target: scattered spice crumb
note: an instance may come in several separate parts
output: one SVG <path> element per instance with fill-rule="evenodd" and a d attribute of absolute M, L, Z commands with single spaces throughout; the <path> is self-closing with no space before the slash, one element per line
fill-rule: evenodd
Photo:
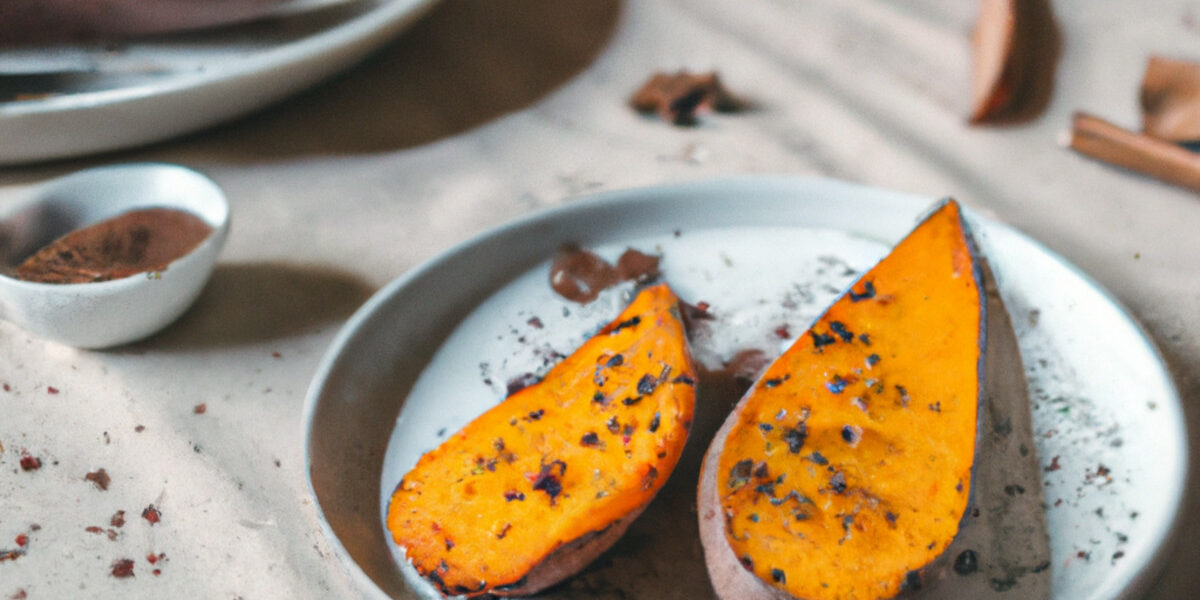
<path fill-rule="evenodd" d="M 39 469 L 42 465 L 40 458 L 30 455 L 26 453 L 21 456 L 19 463 L 22 470 L 27 471 L 33 471 Z"/>
<path fill-rule="evenodd" d="M 115 541 L 119 537 L 119 533 L 113 529 L 109 529 L 105 531 L 107 538 L 111 541 Z"/>
<path fill-rule="evenodd" d="M 194 414 L 201 415 L 206 413 L 207 408 L 206 403 L 202 403 L 195 405 L 193 410 Z"/>
<path fill-rule="evenodd" d="M 134 561 L 130 559 L 118 559 L 112 563 L 111 576 L 118 578 L 123 578 L 134 577 Z"/>
<path fill-rule="evenodd" d="M 11 391 L 11 387 L 10 384 L 6 383 L 3 384 L 3 389 L 6 393 L 7 392 Z"/>
<path fill-rule="evenodd" d="M 746 107 L 745 103 L 728 92 L 721 83 L 716 72 L 693 74 L 684 69 L 673 74 L 659 72 L 652 75 L 630 98 L 629 103 L 636 110 L 643 113 L 656 113 L 665 121 L 678 126 L 697 124 L 697 111 L 708 108 L 720 112 L 736 112 Z"/>
<path fill-rule="evenodd" d="M 538 316 L 534 316 L 527 320 L 527 324 L 537 329 L 541 329 L 545 326 Z"/>
<path fill-rule="evenodd" d="M 157 576 L 161 575 L 161 569 L 158 568 L 154 568 L 152 572 L 153 575 Z"/>
<path fill-rule="evenodd" d="M 59 393 L 59 389 L 53 386 L 47 386 L 47 392 L 52 395 L 57 394 Z"/>
<path fill-rule="evenodd" d="M 540 381 L 540 377 L 531 372 L 526 372 L 514 377 L 507 382 L 506 389 L 506 397 L 511 396 L 521 390 L 532 385 L 536 384 Z"/>
<path fill-rule="evenodd" d="M 141 516 L 152 524 L 157 524 L 161 518 L 161 512 L 153 504 L 149 504 L 143 511 Z"/>
<path fill-rule="evenodd" d="M 25 590 L 22 588 L 16 591 L 11 597 L 11 600 L 26 600 L 27 594 Z"/>
<path fill-rule="evenodd" d="M 140 424 L 134 427 L 135 432 L 140 433 L 144 431 L 145 430 L 145 426 Z"/>
<path fill-rule="evenodd" d="M 30 530 L 34 532 L 41 531 L 41 527 L 38 523 L 34 523 L 30 525 Z"/>
<path fill-rule="evenodd" d="M 87 526 L 84 531 L 95 534 L 100 534 L 104 532 L 103 528 L 96 526 Z"/>
<path fill-rule="evenodd" d="M 1058 471 L 1061 467 L 1059 463 L 1059 456 L 1057 455 L 1052 458 L 1051 464 L 1043 469 L 1048 472 Z"/>
<path fill-rule="evenodd" d="M 281 467 L 281 461 L 278 459 L 276 459 L 275 458 L 274 463 L 277 468 Z"/>
<path fill-rule="evenodd" d="M 125 510 L 118 510 L 110 519 L 110 526 L 118 528 L 122 527 L 125 523 Z"/>
<path fill-rule="evenodd" d="M 111 479 L 104 468 L 101 468 L 93 472 L 90 472 L 85 475 L 85 480 L 90 481 L 100 490 L 103 491 L 107 490 L 110 483 Z"/>
<path fill-rule="evenodd" d="M 282 358 L 282 354 L 278 351 L 274 351 L 273 353 L 272 351 L 272 357 L 278 359 Z"/>

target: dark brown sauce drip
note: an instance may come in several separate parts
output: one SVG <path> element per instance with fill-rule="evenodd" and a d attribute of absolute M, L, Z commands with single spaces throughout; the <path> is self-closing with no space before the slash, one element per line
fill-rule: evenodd
<path fill-rule="evenodd" d="M 615 267 L 591 251 L 572 245 L 566 245 L 558 252 L 551 266 L 550 283 L 555 292 L 566 299 L 582 304 L 591 303 L 603 290 L 626 280 L 632 280 L 641 283 L 654 279 L 660 274 L 658 268 L 660 257 L 645 254 L 631 248 L 622 254 Z"/>
<path fill-rule="evenodd" d="M 617 270 L 619 277 L 623 280 L 631 280 L 641 283 L 653 280 L 660 275 L 659 264 L 661 260 L 661 256 L 648 255 L 629 247 L 618 259 Z"/>
<path fill-rule="evenodd" d="M 169 263 L 189 253 L 212 233 L 212 227 L 195 215 L 184 211 L 165 208 L 151 208 L 128 212 L 111 219 L 71 232 L 30 256 L 17 268 L 16 277 L 21 280 L 48 283 L 89 283 L 123 278 L 139 273 L 165 269 Z"/>
<path fill-rule="evenodd" d="M 754 382 L 770 363 L 771 359 L 763 351 L 756 349 L 745 349 L 738 352 L 725 363 L 722 369 L 711 369 L 701 366 L 698 370 L 699 386 L 712 390 L 721 400 L 720 405 L 725 412 L 734 406 L 749 389 Z"/>

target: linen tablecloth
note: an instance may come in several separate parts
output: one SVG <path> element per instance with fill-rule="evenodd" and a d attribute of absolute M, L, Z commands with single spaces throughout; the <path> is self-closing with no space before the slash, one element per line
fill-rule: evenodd
<path fill-rule="evenodd" d="M 0 207 L 16 201 L 28 185 L 86 166 L 144 160 L 176 162 L 207 173 L 227 191 L 233 207 L 233 231 L 214 276 L 197 304 L 170 329 L 140 343 L 105 351 L 82 351 L 43 341 L 3 322 L 0 333 L 0 549 L 14 548 L 22 535 L 24 555 L 0 564 L 0 597 L 321 598 L 363 596 L 321 532 L 302 466 L 300 407 L 317 362 L 342 323 L 373 291 L 422 261 L 488 227 L 587 192 L 754 173 L 819 175 L 928 195 L 952 195 L 1017 227 L 1088 272 L 1130 309 L 1161 349 L 1183 397 L 1196 457 L 1200 391 L 1200 203 L 1195 194 L 1097 163 L 1060 148 L 1055 139 L 1078 108 L 1130 127 L 1138 126 L 1137 85 L 1151 53 L 1200 60 L 1200 7 L 1183 0 L 1056 2 L 1061 49 L 1052 95 L 1042 114 L 1022 123 L 988 127 L 967 126 L 974 2 L 912 1 L 449 0 L 367 62 L 278 106 L 196 135 L 142 149 L 79 160 L 0 170 Z M 696 127 L 676 127 L 631 111 L 625 100 L 652 71 L 718 70 L 728 87 L 754 104 L 745 113 L 704 115 Z M 1151 598 L 1200 598 L 1200 494 L 1193 490 L 1183 513 L 1180 539 Z M 112 577 L 115 560 L 131 559 L 134 578 Z M 24 454 L 40 458 L 41 468 L 24 471 L 18 463 Z M 110 477 L 105 489 L 85 476 L 101 469 Z"/>

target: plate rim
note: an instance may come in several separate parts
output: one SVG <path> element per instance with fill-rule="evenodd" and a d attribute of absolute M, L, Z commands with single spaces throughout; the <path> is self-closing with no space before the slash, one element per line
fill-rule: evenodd
<path fill-rule="evenodd" d="M 325 383 L 349 343 L 363 331 L 362 326 L 385 304 L 414 281 L 439 269 L 443 264 L 481 244 L 509 233 L 559 219 L 578 211 L 595 210 L 627 203 L 660 202 L 662 196 L 694 190 L 726 190 L 743 192 L 742 200 L 751 202 L 768 187 L 780 187 L 799 191 L 823 186 L 857 194 L 885 196 L 891 201 L 929 204 L 937 200 L 933 197 L 819 176 L 755 174 L 708 178 L 615 189 L 564 197 L 561 203 L 527 213 L 485 229 L 442 250 L 405 271 L 379 289 L 350 316 L 331 341 L 316 367 L 305 396 L 301 419 L 303 463 L 307 490 L 317 513 L 320 528 L 340 562 L 363 590 L 379 598 L 388 597 L 349 553 L 327 520 L 312 479 L 312 454 L 313 418 L 321 399 Z M 1180 522 L 1187 494 L 1190 467 L 1189 444 L 1180 394 L 1173 375 L 1157 344 L 1128 307 L 1090 275 L 1036 239 L 968 204 L 964 204 L 966 216 L 990 228 L 995 228 L 1031 246 L 1053 262 L 1076 276 L 1116 310 L 1140 340 L 1158 367 L 1156 376 L 1172 401 L 1160 407 L 1170 412 L 1167 420 L 1174 424 L 1180 461 L 1170 480 L 1179 482 L 1171 496 L 1170 515 L 1158 533 L 1161 540 L 1153 552 L 1144 554 L 1135 572 L 1114 598 L 1132 598 L 1145 593 L 1161 574 L 1168 553 L 1180 534 Z"/>
<path fill-rule="evenodd" d="M 225 110 L 217 117 L 201 119 L 169 131 L 125 135 L 118 141 L 92 141 L 81 144 L 76 138 L 68 148 L 50 141 L 24 145 L 33 149 L 11 152 L 0 145 L 0 166 L 28 164 L 49 159 L 59 159 L 138 146 L 195 131 L 262 108 L 315 84 L 368 54 L 423 16 L 441 0 L 382 0 L 374 7 L 344 22 L 299 39 L 261 49 L 220 68 L 169 74 L 158 80 L 122 87 L 20 102 L 0 102 L 0 135 L 8 128 L 20 128 L 24 122 L 40 126 L 44 120 L 69 115 L 81 115 L 139 102 L 151 102 L 201 92 L 207 89 L 253 79 L 268 72 L 285 71 L 292 73 L 308 69 L 311 73 L 290 78 L 288 84 L 277 86 L 265 93 L 258 93 L 253 101 L 236 110 Z"/>

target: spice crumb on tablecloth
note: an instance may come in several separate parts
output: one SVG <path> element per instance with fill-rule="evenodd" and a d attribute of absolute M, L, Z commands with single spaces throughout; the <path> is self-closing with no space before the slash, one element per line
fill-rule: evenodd
<path fill-rule="evenodd" d="M 118 578 L 126 578 L 135 576 L 134 571 L 135 562 L 131 559 L 123 558 L 125 559 L 118 559 L 112 563 L 111 576 Z"/>
<path fill-rule="evenodd" d="M 31 455 L 24 451 L 19 461 L 20 467 L 23 471 L 32 471 L 40 469 L 42 465 L 40 458 Z"/>
<path fill-rule="evenodd" d="M 102 491 L 106 491 L 111 481 L 111 478 L 103 467 L 95 471 L 87 473 L 84 478 L 85 480 L 90 481 L 94 484 L 96 488 Z"/>
<path fill-rule="evenodd" d="M 154 504 L 149 504 L 143 511 L 141 516 L 152 524 L 157 524 L 161 518 L 161 511 L 156 508 Z"/>

